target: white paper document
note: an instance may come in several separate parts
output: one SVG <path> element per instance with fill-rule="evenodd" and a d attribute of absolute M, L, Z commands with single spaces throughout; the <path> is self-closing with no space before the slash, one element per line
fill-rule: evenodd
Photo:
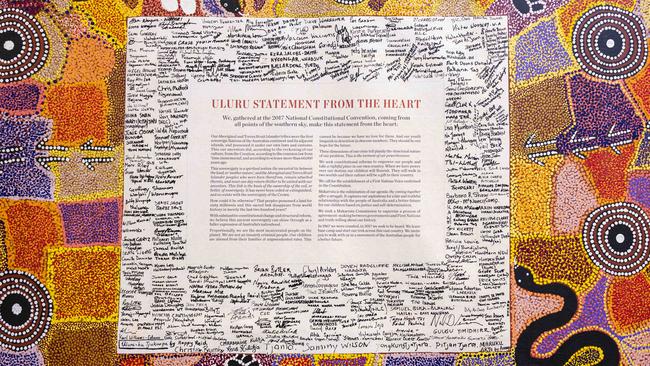
<path fill-rule="evenodd" d="M 122 353 L 183 352 L 294 353 L 445 352 L 497 350 L 509 347 L 509 153 L 507 47 L 506 18 L 399 18 L 359 17 L 307 19 L 130 18 L 128 48 L 122 267 L 118 351 Z"/>

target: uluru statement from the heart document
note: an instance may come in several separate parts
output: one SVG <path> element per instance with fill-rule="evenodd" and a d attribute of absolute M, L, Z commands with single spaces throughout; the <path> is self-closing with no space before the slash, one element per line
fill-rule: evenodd
<path fill-rule="evenodd" d="M 509 347 L 509 214 L 507 28 L 505 18 L 359 18 L 308 19 L 134 18 L 129 21 L 125 136 L 123 245 L 118 350 L 124 353 L 172 352 L 281 353 L 453 352 L 503 349 Z"/>

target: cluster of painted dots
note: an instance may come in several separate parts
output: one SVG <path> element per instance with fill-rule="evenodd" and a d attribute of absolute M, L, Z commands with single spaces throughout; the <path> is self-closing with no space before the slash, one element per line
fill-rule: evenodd
<path fill-rule="evenodd" d="M 112 151 L 114 147 L 108 146 L 92 146 L 93 143 L 93 139 L 89 139 L 88 141 L 84 143 L 80 146 L 80 150 L 91 151 Z"/>
<path fill-rule="evenodd" d="M 13 82 L 22 80 L 32 75 L 42 68 L 47 58 L 49 51 L 49 45 L 45 32 L 39 23 L 33 16 L 22 10 L 18 9 L 8 9 L 0 13 L 0 39 L 2 43 L 0 47 L 0 82 Z"/>
<path fill-rule="evenodd" d="M 0 159 L 0 165 L 11 164 L 22 162 L 26 161 L 26 158 L 22 157 L 17 157 L 19 158 L 14 158 Z M 23 148 L 21 147 L 8 147 L 4 148 L 0 148 L 0 154 L 9 154 L 19 152 L 23 150 Z"/>
<path fill-rule="evenodd" d="M 617 61 L 617 56 L 610 56 L 602 51 L 598 46 L 597 42 L 587 46 L 591 50 L 598 54 L 599 59 L 604 59 L 607 66 L 602 66 L 591 59 L 584 60 L 578 56 L 578 61 L 583 69 L 592 75 L 611 80 L 629 77 L 637 72 L 641 68 L 635 69 L 631 66 L 639 64 L 639 61 L 646 62 L 647 54 L 647 46 L 641 45 L 642 51 L 635 54 L 634 49 L 633 38 L 626 38 L 630 34 L 638 34 L 637 30 L 633 25 L 629 26 L 621 22 L 613 21 L 611 26 L 606 26 L 600 31 L 587 33 L 588 39 L 597 40 L 604 36 L 604 31 L 612 31 L 618 33 L 622 39 L 621 44 L 623 50 L 628 50 L 623 60 L 628 61 Z M 20 29 L 24 31 L 30 31 L 29 37 L 21 33 L 21 38 L 23 45 L 29 49 L 30 46 L 33 51 L 44 51 L 39 57 L 34 59 L 31 64 L 27 61 L 10 76 L 4 77 L 9 73 L 5 70 L 9 70 L 6 66 L 0 67 L 0 82 L 9 82 L 23 79 L 28 77 L 38 71 L 47 57 L 48 48 L 47 39 L 36 21 L 36 27 Z M 480 364 L 512 364 L 512 360 L 503 355 L 498 359 L 489 354 L 485 354 L 480 356 L 473 356 L 476 360 L 468 356 L 468 360 L 462 365 L 469 364 L 475 365 Z M 604 230 L 602 226 L 598 228 L 597 235 L 606 238 L 612 234 L 612 226 L 628 223 L 621 217 L 617 217 L 615 221 Z M 93 151 L 111 151 L 114 149 L 109 146 L 92 146 L 92 139 L 80 146 L 80 150 Z M 114 158 L 83 158 L 82 162 L 89 170 L 94 170 L 93 163 L 112 162 Z M 58 157 L 37 157 L 37 162 L 49 170 L 49 163 L 54 162 L 68 161 L 68 158 Z M 9 41 L 0 43 L 0 48 L 7 52 L 15 51 L 21 44 Z M 61 146 L 46 146 L 46 141 L 42 144 L 37 145 L 38 149 L 50 151 L 66 151 L 68 148 Z M 362 3 L 362 0 L 334 0 L 338 3 L 344 5 L 354 5 Z M 633 241 L 638 242 L 639 238 L 639 234 L 633 234 Z M 0 26 L 0 34 L 8 31 L 1 24 Z M 574 32 L 574 40 L 573 44 L 575 53 L 577 43 Z M 19 312 L 20 308 L 11 306 L 12 311 Z M 548 153 L 542 153 L 541 157 L 547 157 L 553 154 Z M 602 7 L 612 10 L 621 10 L 613 7 Z M 621 253 L 631 253 L 633 248 L 631 248 Z M 43 37 L 35 37 L 32 35 L 41 33 Z M 9 153 L 18 151 L 10 151 L 8 147 L 5 151 L 0 151 Z M 37 43 L 45 40 L 45 42 L 41 47 Z M 24 72 L 19 76 L 15 76 L 15 72 Z M 74 358 L 75 354 L 70 354 L 66 357 Z M 24 161 L 24 158 L 14 158 L 14 159 Z M 0 162 L 1 163 L 13 160 L 7 159 Z M 588 24 L 593 24 L 594 20 L 590 20 Z M 5 336 L 0 342 L 6 342 Z M 65 72 L 71 72 L 72 68 L 70 68 Z M 585 151 L 584 148 L 575 151 Z M 640 33 L 644 33 L 642 27 Z M 647 231 L 643 231 L 647 237 Z M 614 258 L 610 254 L 609 259 Z M 106 11 L 107 17 L 110 12 Z M 580 361 L 582 362 L 589 363 L 589 361 Z M 547 189 L 547 187 L 543 187 L 540 189 Z M 605 42 L 606 45 L 612 42 Z M 544 112 L 539 114 L 547 115 Z M 49 303 L 52 303 L 48 296 Z M 38 304 L 43 305 L 44 301 Z M 530 181 L 535 180 L 530 177 Z M 48 316 L 48 326 L 50 319 Z M 82 130 L 86 127 L 80 127 Z M 518 21 L 517 17 L 514 21 Z M 79 347 L 83 347 L 82 343 Z"/>
<path fill-rule="evenodd" d="M 4 159 L 0 160 L 0 164 L 11 164 L 15 163 L 22 162 L 26 161 L 26 158 L 22 157 L 18 157 L 20 158 L 12 158 Z"/>
<path fill-rule="evenodd" d="M 355 5 L 359 4 L 364 1 L 362 0 L 334 0 L 338 3 L 344 5 Z"/>
<path fill-rule="evenodd" d="M 114 161 L 114 158 L 110 157 L 100 157 L 96 158 L 82 158 L 82 161 L 85 166 L 90 170 L 94 171 L 95 169 L 93 163 L 109 163 Z"/>
<path fill-rule="evenodd" d="M 0 274 L 0 345 L 15 351 L 23 351 L 32 347 L 45 336 L 50 325 L 52 309 L 52 301 L 46 288 L 33 275 L 19 271 L 12 270 Z"/>
<path fill-rule="evenodd" d="M 68 149 L 67 147 L 54 145 L 55 146 L 50 145 L 46 145 L 49 140 L 50 139 L 46 139 L 36 144 L 36 148 L 40 150 L 53 151 L 67 151 Z"/>
<path fill-rule="evenodd" d="M 578 21 L 575 26 L 572 37 L 574 55 L 583 70 L 593 76 L 608 80 L 614 80 L 627 78 L 636 74 L 641 70 L 647 61 L 648 51 L 645 36 L 645 27 L 641 19 L 635 14 L 622 9 L 611 6 L 597 6 L 586 12 Z"/>
<path fill-rule="evenodd" d="M 22 151 L 24 149 L 21 147 L 7 147 L 5 148 L 0 148 L 0 153 L 13 153 Z"/>
<path fill-rule="evenodd" d="M 51 170 L 49 163 L 58 162 L 68 162 L 70 159 L 67 157 L 36 157 L 35 159 L 39 165 L 46 169 L 47 171 Z"/>
<path fill-rule="evenodd" d="M 650 260 L 650 220 L 642 209 L 635 204 L 623 202 L 601 206 L 594 211 L 586 218 L 583 230 L 583 243 L 591 260 L 599 267 L 609 274 L 619 276 L 631 276 L 642 270 Z"/>
<path fill-rule="evenodd" d="M 10 158 L 0 159 L 0 165 L 6 165 L 25 162 L 27 158 L 21 157 L 13 157 L 15 158 Z M 21 147 L 6 147 L 4 148 L 0 148 L 0 154 L 10 154 L 22 151 L 24 149 Z M 0 175 L 2 172 L 2 170 L 0 170 Z"/>

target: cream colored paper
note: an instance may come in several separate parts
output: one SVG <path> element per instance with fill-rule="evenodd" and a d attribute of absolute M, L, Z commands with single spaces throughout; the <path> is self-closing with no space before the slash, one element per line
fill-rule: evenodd
<path fill-rule="evenodd" d="M 210 83 L 191 83 L 189 147 L 186 176 L 192 180 L 191 188 L 179 193 L 187 205 L 189 261 L 196 264 L 331 264 L 367 262 L 372 263 L 406 263 L 416 261 L 439 261 L 443 259 L 446 234 L 446 212 L 440 208 L 445 206 L 447 189 L 444 158 L 444 84 L 442 80 L 429 80 L 395 83 L 389 87 L 377 81 L 362 83 L 323 81 L 310 82 Z"/>
<path fill-rule="evenodd" d="M 127 59 L 127 118 L 125 124 L 125 192 L 118 352 L 125 353 L 176 352 L 346 353 L 371 352 L 452 352 L 505 349 L 509 346 L 508 236 L 509 214 L 507 35 L 505 18 L 351 18 L 291 19 L 131 18 Z"/>

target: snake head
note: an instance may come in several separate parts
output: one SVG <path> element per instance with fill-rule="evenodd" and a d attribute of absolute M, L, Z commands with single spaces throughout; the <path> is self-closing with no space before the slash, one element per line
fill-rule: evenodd
<path fill-rule="evenodd" d="M 515 279 L 518 285 L 524 287 L 526 287 L 526 285 L 530 285 L 534 284 L 534 278 L 532 273 L 528 268 L 521 266 L 516 266 L 514 272 L 515 270 Z"/>
<path fill-rule="evenodd" d="M 220 0 L 221 5 L 222 5 L 225 10 L 234 14 L 238 16 L 240 12 L 242 7 L 241 6 L 239 0 Z"/>

